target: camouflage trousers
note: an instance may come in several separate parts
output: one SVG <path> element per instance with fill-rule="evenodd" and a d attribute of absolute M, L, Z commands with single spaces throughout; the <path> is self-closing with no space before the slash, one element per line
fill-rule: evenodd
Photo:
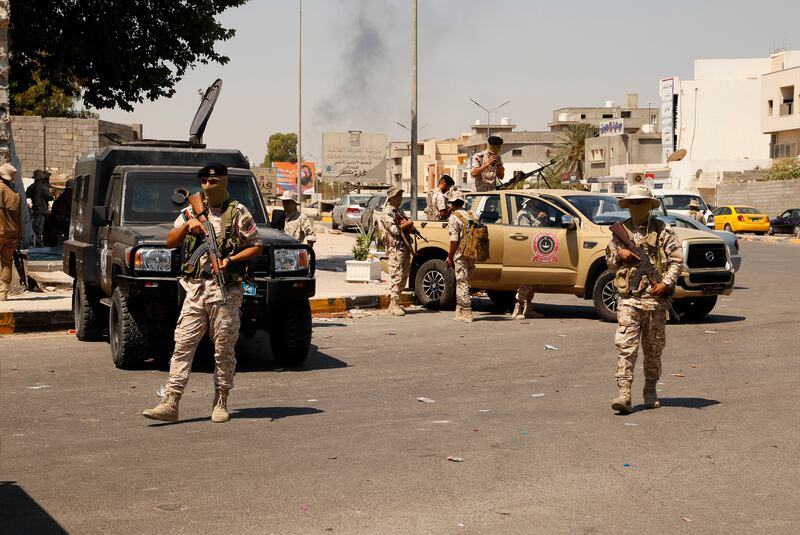
<path fill-rule="evenodd" d="M 405 287 L 408 280 L 410 267 L 410 253 L 404 246 L 389 248 L 387 262 L 389 275 L 391 283 L 390 290 L 390 295 L 394 297 L 400 297 L 402 291 Z"/>
<path fill-rule="evenodd" d="M 197 347 L 207 330 L 215 347 L 215 368 L 213 377 L 215 389 L 232 390 L 236 366 L 235 345 L 239 336 L 241 309 L 243 297 L 241 288 L 228 289 L 228 304 L 219 301 L 207 303 L 202 292 L 195 296 L 186 295 L 175 332 L 175 347 L 170 364 L 170 374 L 166 386 L 168 392 L 182 394 L 185 387 L 188 382 L 193 360 Z"/>
<path fill-rule="evenodd" d="M 462 257 L 457 257 L 454 261 L 454 265 L 456 284 L 456 305 L 461 308 L 467 309 L 471 309 L 470 279 L 475 267 L 474 261 L 466 259 Z"/>
<path fill-rule="evenodd" d="M 535 293 L 534 291 L 534 287 L 529 285 L 523 285 L 518 288 L 516 295 L 516 301 L 521 304 L 525 302 L 531 303 L 533 299 Z"/>
<path fill-rule="evenodd" d="M 630 385 L 634 378 L 634 368 L 638 354 L 638 348 L 641 342 L 644 359 L 643 363 L 645 379 L 657 381 L 661 376 L 661 355 L 665 345 L 666 307 L 660 306 L 654 310 L 645 310 L 621 303 L 617 311 L 618 317 L 618 327 L 615 337 L 615 344 L 619 354 L 617 369 L 615 376 L 618 386 Z"/>

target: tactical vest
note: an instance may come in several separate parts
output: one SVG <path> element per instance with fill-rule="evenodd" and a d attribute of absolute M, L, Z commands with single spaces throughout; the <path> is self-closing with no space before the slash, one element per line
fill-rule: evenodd
<path fill-rule="evenodd" d="M 621 298 L 636 297 L 641 297 L 650 284 L 650 282 L 646 275 L 641 278 L 636 288 L 631 288 L 632 284 L 632 279 L 637 269 L 638 264 L 628 265 L 626 264 L 617 271 L 614 282 L 616 288 Z M 651 218 L 650 223 L 651 227 L 644 242 L 640 246 L 648 255 L 651 261 L 655 256 L 655 268 L 660 275 L 663 275 L 663 266 L 661 250 L 661 236 L 666 224 L 655 218 Z M 630 239 L 635 242 L 634 237 L 635 228 L 631 218 L 622 223 Z"/>
<path fill-rule="evenodd" d="M 237 253 L 241 250 L 240 238 L 233 227 L 234 216 L 239 203 L 234 200 L 227 200 L 222 207 L 221 226 L 223 230 L 223 236 L 217 236 L 217 247 L 220 253 L 221 259 Z M 213 279 L 213 273 L 204 269 L 204 263 L 199 261 L 192 265 L 189 261 L 196 250 L 204 244 L 204 237 L 188 234 L 184 240 L 182 274 L 193 278 L 208 279 Z M 230 262 L 225 272 L 226 285 L 237 285 L 244 281 L 252 281 L 251 262 L 247 262 Z"/>

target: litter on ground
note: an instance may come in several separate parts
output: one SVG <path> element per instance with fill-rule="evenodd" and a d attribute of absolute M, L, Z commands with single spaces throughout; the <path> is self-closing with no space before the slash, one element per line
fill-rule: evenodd
<path fill-rule="evenodd" d="M 545 350 L 559 351 L 560 349 L 560 348 L 549 344 L 545 344 L 544 347 Z"/>
<path fill-rule="evenodd" d="M 416 400 L 420 402 L 427 403 L 435 403 L 436 401 L 432 399 L 425 397 L 417 397 Z"/>
<path fill-rule="evenodd" d="M 464 461 L 464 459 L 460 457 L 454 456 L 448 456 L 447 459 L 448 461 L 455 462 L 459 463 Z"/>

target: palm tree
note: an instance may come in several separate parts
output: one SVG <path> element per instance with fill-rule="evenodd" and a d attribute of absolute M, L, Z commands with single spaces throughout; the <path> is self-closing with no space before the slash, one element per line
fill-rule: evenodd
<path fill-rule="evenodd" d="M 594 126 L 585 123 L 567 124 L 561 135 L 561 142 L 553 150 L 549 152 L 549 156 L 557 162 L 547 173 L 548 182 L 555 187 L 559 187 L 561 183 L 561 177 L 566 173 L 570 176 L 575 176 L 578 180 L 582 180 L 584 175 L 585 149 L 585 142 L 586 138 L 595 136 L 596 130 Z"/>

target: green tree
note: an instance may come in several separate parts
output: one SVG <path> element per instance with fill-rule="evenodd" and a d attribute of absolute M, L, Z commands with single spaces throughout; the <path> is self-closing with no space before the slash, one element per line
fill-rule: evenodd
<path fill-rule="evenodd" d="M 14 113 L 30 113 L 39 105 L 35 95 L 42 99 L 57 93 L 75 100 L 81 98 L 86 106 L 97 109 L 118 107 L 129 112 L 136 103 L 174 95 L 176 85 L 190 68 L 212 62 L 226 64 L 229 58 L 215 51 L 216 42 L 229 40 L 236 31 L 224 28 L 215 17 L 229 8 L 243 5 L 248 0 L 173 0 L 161 2 L 146 0 L 36 0 L 15 3 L 10 34 L 11 94 L 25 95 L 19 103 L 23 106 Z M 44 82 L 50 89 L 43 93 L 29 92 L 32 87 Z M 63 102 L 56 106 L 43 105 L 56 110 L 65 110 Z"/>
<path fill-rule="evenodd" d="M 297 162 L 297 135 L 294 133 L 275 133 L 270 136 L 267 145 L 267 152 L 263 164 L 264 168 L 272 165 L 272 162 Z"/>
<path fill-rule="evenodd" d="M 33 82 L 25 91 L 11 95 L 12 109 L 16 115 L 35 115 L 49 117 L 96 118 L 98 115 L 87 110 L 76 110 L 76 99 L 68 95 L 42 78 L 38 71 L 33 74 Z"/>
<path fill-rule="evenodd" d="M 775 160 L 767 173 L 767 180 L 783 180 L 800 179 L 800 161 L 796 158 L 786 158 L 788 159 Z"/>
<path fill-rule="evenodd" d="M 561 187 L 561 180 L 563 175 L 575 176 L 577 180 L 582 180 L 584 176 L 585 154 L 585 139 L 595 136 L 596 130 L 592 125 L 582 123 L 568 124 L 561 134 L 561 142 L 548 154 L 551 158 L 556 160 L 556 164 L 549 168 L 546 174 L 548 182 L 554 187 Z"/>

